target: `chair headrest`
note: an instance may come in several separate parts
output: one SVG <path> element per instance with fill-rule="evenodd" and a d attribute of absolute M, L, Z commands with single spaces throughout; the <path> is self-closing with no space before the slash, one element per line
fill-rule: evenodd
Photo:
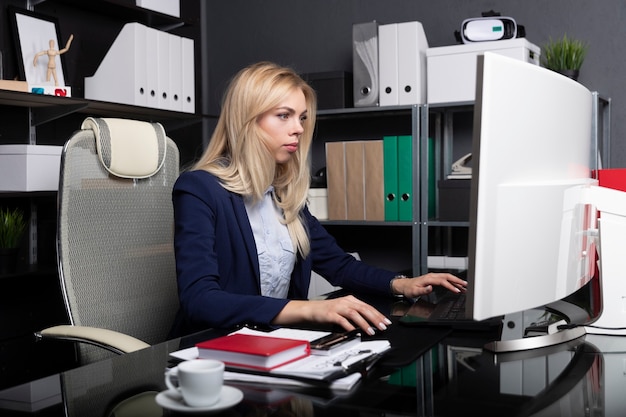
<path fill-rule="evenodd" d="M 103 166 L 113 175 L 124 178 L 147 178 L 157 173 L 164 163 L 166 151 L 166 135 L 162 124 L 134 120 L 113 118 L 98 118 L 88 117 L 82 123 L 81 130 L 92 130 L 95 136 L 98 155 Z"/>

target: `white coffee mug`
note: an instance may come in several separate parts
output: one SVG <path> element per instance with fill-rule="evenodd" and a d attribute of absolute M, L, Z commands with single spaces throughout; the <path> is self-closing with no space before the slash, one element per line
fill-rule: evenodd
<path fill-rule="evenodd" d="M 205 407 L 213 405 L 219 400 L 223 384 L 223 377 L 225 365 L 220 361 L 208 359 L 195 359 L 182 362 L 176 367 L 165 372 L 165 381 L 168 388 L 181 394 L 186 404 L 191 407 Z M 177 377 L 178 383 L 173 382 L 172 377 Z"/>

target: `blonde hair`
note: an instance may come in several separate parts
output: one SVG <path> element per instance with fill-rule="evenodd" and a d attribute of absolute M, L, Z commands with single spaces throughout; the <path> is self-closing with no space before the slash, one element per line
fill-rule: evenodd
<path fill-rule="evenodd" d="M 304 222 L 300 214 L 306 203 L 310 181 L 310 171 L 308 157 L 315 125 L 316 97 L 314 90 L 292 69 L 269 62 L 260 62 L 243 69 L 232 80 L 224 97 L 221 114 L 214 132 L 207 148 L 193 169 L 203 169 L 217 176 L 226 189 L 256 201 L 260 201 L 270 184 L 274 187 L 274 198 L 277 206 L 283 210 L 285 222 L 295 248 L 304 258 L 310 253 L 310 241 Z M 277 107 L 295 89 L 300 89 L 304 94 L 306 103 L 307 117 L 303 122 L 303 131 L 299 141 L 298 149 L 285 164 L 277 164 L 275 158 L 264 144 L 267 136 L 257 123 L 257 119 L 265 113 Z"/>

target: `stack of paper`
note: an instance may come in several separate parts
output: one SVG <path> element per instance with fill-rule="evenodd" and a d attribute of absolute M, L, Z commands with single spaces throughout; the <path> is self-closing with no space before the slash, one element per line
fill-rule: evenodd
<path fill-rule="evenodd" d="M 339 350 L 329 355 L 311 355 L 267 371 L 254 371 L 227 367 L 224 377 L 226 381 L 236 381 L 300 386 L 321 383 L 327 384 L 329 388 L 340 390 L 350 389 L 361 379 L 361 372 L 369 369 L 382 354 L 390 348 L 390 343 L 385 340 L 375 340 L 373 341 L 363 341 L 357 344 L 347 344 L 345 349 Z M 310 342 L 330 333 L 324 332 L 282 328 L 271 332 L 264 332 L 246 328 L 234 332 L 276 338 L 298 339 Z M 198 358 L 199 354 L 197 346 L 173 352 L 169 355 L 177 359 L 186 360 Z"/>

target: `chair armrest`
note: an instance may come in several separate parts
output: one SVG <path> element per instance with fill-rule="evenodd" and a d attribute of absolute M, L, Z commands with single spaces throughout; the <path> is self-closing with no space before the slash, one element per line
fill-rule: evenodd
<path fill-rule="evenodd" d="M 118 332 L 106 329 L 84 326 L 62 325 L 58 325 L 43 330 L 35 334 L 38 339 L 56 339 L 76 341 L 95 345 L 119 354 L 127 353 L 142 349 L 150 346 L 150 345 L 134 337 Z"/>

